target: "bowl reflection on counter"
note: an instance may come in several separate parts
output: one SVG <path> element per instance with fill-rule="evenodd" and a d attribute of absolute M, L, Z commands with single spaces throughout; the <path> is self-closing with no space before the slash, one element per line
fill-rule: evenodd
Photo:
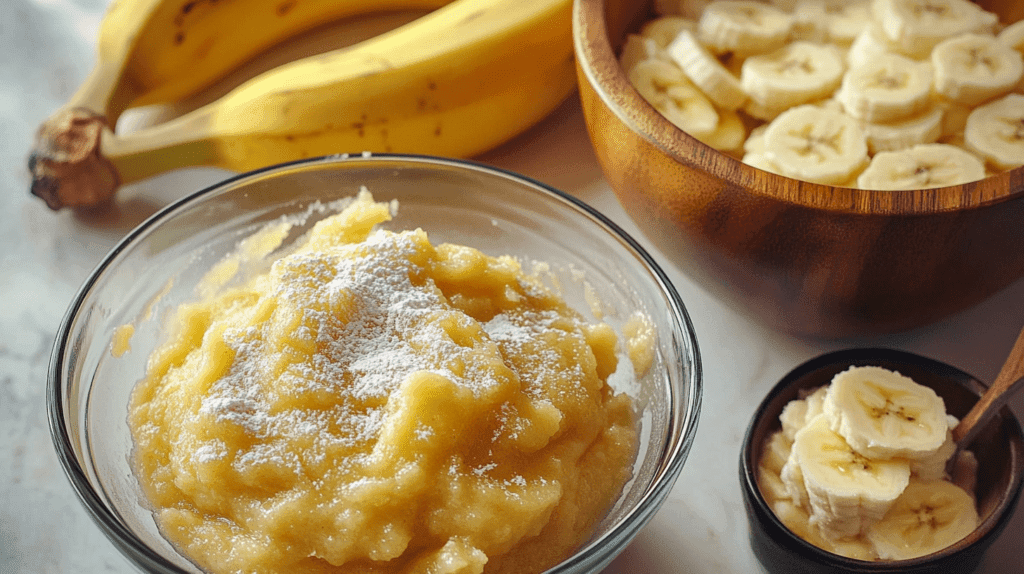
<path fill-rule="evenodd" d="M 337 156 L 293 162 L 234 177 L 172 204 L 133 230 L 98 265 L 74 299 L 60 327 L 51 360 L 47 393 L 51 431 L 58 456 L 84 507 L 117 549 L 141 571 L 159 573 L 200 572 L 161 536 L 130 468 L 131 439 L 126 418 L 129 393 L 144 373 L 147 356 L 162 340 L 163 319 L 177 306 L 195 297 L 195 289 L 210 268 L 235 250 L 240 240 L 283 216 L 305 214 L 309 217 L 290 232 L 281 249 L 286 249 L 318 220 L 331 214 L 314 207 L 355 195 L 365 184 L 378 201 L 399 200 L 398 214 L 382 228 L 394 230 L 423 228 L 434 243 L 449 242 L 472 246 L 489 255 L 509 254 L 526 262 L 543 261 L 550 265 L 569 304 L 587 318 L 593 296 L 602 301 L 603 320 L 618 328 L 637 309 L 649 315 L 658 333 L 654 364 L 649 374 L 637 382 L 635 394 L 640 431 L 640 449 L 631 480 L 590 541 L 550 572 L 571 573 L 595 572 L 610 562 L 651 518 L 670 491 L 692 446 L 702 393 L 701 369 L 696 339 L 683 302 L 663 271 L 634 240 L 597 211 L 572 197 L 530 179 L 473 162 L 409 155 Z M 134 326 L 128 353 L 114 358 L 111 348 L 122 324 Z"/>

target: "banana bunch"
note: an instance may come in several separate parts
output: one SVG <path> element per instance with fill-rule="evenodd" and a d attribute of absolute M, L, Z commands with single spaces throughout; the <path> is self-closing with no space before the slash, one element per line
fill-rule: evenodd
<path fill-rule="evenodd" d="M 968 0 L 665 0 L 654 4 L 660 14 L 627 38 L 619 61 L 632 82 L 646 81 L 646 74 L 628 72 L 652 59 L 676 65 L 680 74 L 662 69 L 660 94 L 679 91 L 671 106 L 654 104 L 670 121 L 700 141 L 760 169 L 820 184 L 881 190 L 941 187 L 963 183 L 1024 165 L 1024 31 L 1024 21 L 1008 25 Z M 637 89 L 649 102 L 652 90 Z"/>
<path fill-rule="evenodd" d="M 114 0 L 100 27 L 96 66 L 75 95 L 41 126 L 29 160 L 33 192 L 53 208 L 94 205 L 111 198 L 118 186 L 181 167 L 210 166 L 242 172 L 288 160 L 336 153 L 389 152 L 468 157 L 479 154 L 517 135 L 552 111 L 575 87 L 571 32 L 571 0 Z M 172 104 L 200 93 L 274 46 L 323 24 L 358 15 L 403 10 L 430 11 L 406 24 L 356 44 L 289 61 L 252 77 L 217 99 L 172 119 L 127 134 L 114 129 L 126 109 L 155 104 Z"/>
<path fill-rule="evenodd" d="M 759 485 L 781 521 L 802 538 L 833 553 L 864 560 L 901 560 L 929 554 L 950 545 L 973 531 L 979 521 L 974 499 L 963 486 L 949 481 L 945 465 L 955 452 L 951 429 L 957 424 L 955 417 L 947 416 L 943 400 L 930 389 L 883 367 L 853 367 L 835 376 L 830 384 L 786 405 L 780 416 L 781 429 L 767 440 L 760 463 Z"/>

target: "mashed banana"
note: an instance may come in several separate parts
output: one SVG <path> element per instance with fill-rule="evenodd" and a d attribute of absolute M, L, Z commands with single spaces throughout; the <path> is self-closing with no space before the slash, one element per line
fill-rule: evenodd
<path fill-rule="evenodd" d="M 128 420 L 134 437 L 133 468 L 164 535 L 188 558 L 209 572 L 428 572 L 433 573 L 538 572 L 560 561 L 588 537 L 630 477 L 637 441 L 631 398 L 610 389 L 606 378 L 618 369 L 616 334 L 607 323 L 587 323 L 510 257 L 489 257 L 472 248 L 447 244 L 431 246 L 424 231 L 387 232 L 374 227 L 390 218 L 390 209 L 363 192 L 342 213 L 317 223 L 302 246 L 274 263 L 266 274 L 177 311 L 173 336 L 151 356 L 146 375 L 133 392 Z"/>

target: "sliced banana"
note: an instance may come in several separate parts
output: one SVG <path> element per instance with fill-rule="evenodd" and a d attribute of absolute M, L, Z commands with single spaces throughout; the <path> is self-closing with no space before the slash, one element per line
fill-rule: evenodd
<path fill-rule="evenodd" d="M 907 486 L 910 478 L 909 464 L 905 459 L 871 460 L 858 453 L 838 434 L 831 429 L 828 418 L 823 414 L 813 419 L 797 433 L 786 469 L 795 461 L 799 467 L 808 496 L 812 526 L 816 524 L 827 538 L 844 538 L 857 536 L 882 517 Z"/>
<path fill-rule="evenodd" d="M 715 108 L 703 93 L 692 84 L 677 66 L 670 62 L 657 59 L 648 59 L 638 62 L 629 73 L 630 83 L 636 88 L 640 95 L 671 122 L 696 138 L 709 137 L 718 127 L 719 117 Z"/>
<path fill-rule="evenodd" d="M 951 430 L 949 430 L 945 441 L 935 453 L 919 460 L 914 460 L 910 461 L 910 467 L 912 476 L 920 480 L 929 481 L 947 479 L 946 464 L 956 451 L 956 444 L 953 440 Z"/>
<path fill-rule="evenodd" d="M 823 43 L 828 42 L 843 46 L 850 46 L 854 40 L 871 21 L 870 0 L 851 0 L 847 2 L 832 0 L 798 0 L 792 11 L 794 23 L 792 35 L 793 39 Z"/>
<path fill-rule="evenodd" d="M 741 57 L 772 51 L 781 47 L 787 42 L 792 25 L 792 19 L 790 15 L 769 4 L 754 1 L 736 0 L 720 0 L 707 6 L 699 20 L 699 37 L 702 43 L 716 54 L 732 53 Z"/>
<path fill-rule="evenodd" d="M 846 57 L 848 67 L 852 69 L 869 63 L 882 54 L 900 53 L 895 48 L 891 47 L 878 26 L 872 21 L 861 31 L 851 44 L 847 52 Z"/>
<path fill-rule="evenodd" d="M 636 34 L 628 34 L 625 40 L 619 58 L 619 63 L 621 67 L 627 74 L 641 61 L 651 59 L 658 59 L 663 52 L 652 38 L 645 38 Z"/>
<path fill-rule="evenodd" d="M 978 516 L 973 498 L 965 491 L 952 483 L 944 481 L 924 481 L 912 480 L 882 519 L 868 529 L 867 536 L 879 557 L 888 560 L 903 560 L 924 556 L 948 547 L 967 536 L 978 526 Z"/>
<path fill-rule="evenodd" d="M 990 31 L 998 21 L 998 16 L 982 9 L 968 0 L 875 0 L 873 7 L 876 21 L 880 26 L 886 38 L 904 54 L 917 59 L 926 58 L 935 46 L 945 40 L 965 33 Z"/>
<path fill-rule="evenodd" d="M 921 63 L 896 54 L 883 53 L 876 56 L 869 62 L 850 69 L 844 75 L 837 96 L 847 114 L 869 122 L 889 122 L 909 117 L 932 105 L 932 67 L 926 63 Z"/>
<path fill-rule="evenodd" d="M 845 46 L 851 45 L 853 41 L 872 21 L 871 0 L 849 0 L 845 2 L 826 2 L 828 40 L 834 43 Z"/>
<path fill-rule="evenodd" d="M 742 163 L 743 163 L 764 171 L 777 174 L 782 175 L 782 171 L 763 153 L 745 152 L 741 159 Z"/>
<path fill-rule="evenodd" d="M 741 107 L 747 99 L 738 79 L 698 42 L 694 34 L 684 29 L 666 49 L 669 56 L 677 64 L 696 86 L 720 108 L 727 110 L 735 110 Z"/>
<path fill-rule="evenodd" d="M 965 34 L 942 42 L 932 50 L 931 59 L 934 70 L 935 91 L 945 98 L 968 105 L 975 105 L 1008 92 L 1016 85 L 1024 72 L 1024 62 L 1020 53 L 990 35 L 974 34 Z"/>
<path fill-rule="evenodd" d="M 718 110 L 719 120 L 716 129 L 706 136 L 697 138 L 704 143 L 716 149 L 726 152 L 737 152 L 741 150 L 747 136 L 746 127 L 738 113 L 731 110 Z"/>
<path fill-rule="evenodd" d="M 846 440 L 857 453 L 870 458 L 883 458 L 902 457 L 908 459 L 919 459 L 934 454 L 946 439 L 948 427 L 944 402 L 932 389 L 896 372 L 873 366 L 854 366 L 836 375 L 831 382 L 824 404 L 824 414 L 833 429 Z"/>
<path fill-rule="evenodd" d="M 751 56 L 743 62 L 740 79 L 740 84 L 754 105 L 769 109 L 783 110 L 827 97 L 840 85 L 845 67 L 843 55 L 837 47 L 832 45 L 798 41 L 766 54 Z"/>
<path fill-rule="evenodd" d="M 765 133 L 766 157 L 787 176 L 812 182 L 835 185 L 847 181 L 868 163 L 866 136 L 855 119 L 842 113 L 809 104 L 796 107 L 784 112 L 771 122 Z"/>
<path fill-rule="evenodd" d="M 907 190 L 926 189 L 950 186 L 983 179 L 986 175 L 984 163 L 975 155 L 955 145 L 934 143 L 917 145 L 911 148 L 897 151 L 885 151 L 875 154 L 869 165 L 860 175 L 857 180 L 857 186 L 864 189 L 885 190 Z"/>
<path fill-rule="evenodd" d="M 662 16 L 645 23 L 640 30 L 640 36 L 653 40 L 659 48 L 664 49 L 674 40 L 682 30 L 687 30 L 695 33 L 697 29 L 697 21 L 693 19 L 687 18 L 680 16 Z"/>
<path fill-rule="evenodd" d="M 759 465 L 763 468 L 768 470 L 773 474 L 777 476 L 781 474 L 782 469 L 789 458 L 792 446 L 792 442 L 782 433 L 775 432 L 765 443 Z"/>
<path fill-rule="evenodd" d="M 964 133 L 964 139 L 967 146 L 983 157 L 991 164 L 1001 170 L 1008 170 L 1024 165 L 1024 95 L 1012 93 L 1002 98 L 975 108 L 968 117 Z"/>
<path fill-rule="evenodd" d="M 941 134 L 944 114 L 941 108 L 935 106 L 916 115 L 892 122 L 882 123 L 865 122 L 861 125 L 866 135 L 868 146 L 872 155 L 885 151 L 897 151 L 909 148 L 916 145 L 936 142 Z"/>
<path fill-rule="evenodd" d="M 1021 20 L 1009 25 L 999 32 L 997 39 L 1018 52 L 1024 53 L 1024 20 Z"/>

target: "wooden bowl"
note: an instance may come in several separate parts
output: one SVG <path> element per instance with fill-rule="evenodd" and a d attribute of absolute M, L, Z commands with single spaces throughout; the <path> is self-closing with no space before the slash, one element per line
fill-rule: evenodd
<path fill-rule="evenodd" d="M 973 306 L 1024 275 L 1024 167 L 975 182 L 937 189 L 902 191 L 859 190 L 804 182 L 756 169 L 701 143 L 669 122 L 635 92 L 615 58 L 626 35 L 654 16 L 652 0 L 575 0 L 572 17 L 582 107 L 592 143 L 606 178 L 624 208 L 655 245 L 701 285 L 733 306 L 769 325 L 794 334 L 830 338 L 883 334 L 924 325 Z M 1014 0 L 986 0 L 978 3 L 1010 23 L 1024 18 L 1024 3 Z"/>

